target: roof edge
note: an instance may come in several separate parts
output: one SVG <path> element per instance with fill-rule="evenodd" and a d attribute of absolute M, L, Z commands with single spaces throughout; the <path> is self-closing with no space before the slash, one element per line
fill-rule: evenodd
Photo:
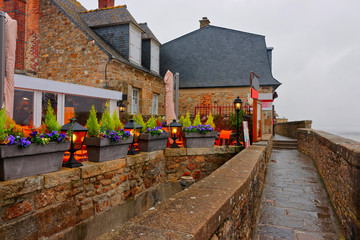
<path fill-rule="evenodd" d="M 262 35 L 251 33 L 241 31 L 227 28 L 212 25 L 208 25 L 208 26 L 198 29 L 195 30 L 186 34 L 169 41 L 163 44 L 164 45 L 168 44 L 172 42 L 188 36 L 196 33 L 196 32 L 205 30 L 209 28 L 216 28 L 220 29 L 234 32 L 239 33 L 246 34 L 255 37 L 259 37 L 266 38 L 264 37 L 266 36 Z"/>

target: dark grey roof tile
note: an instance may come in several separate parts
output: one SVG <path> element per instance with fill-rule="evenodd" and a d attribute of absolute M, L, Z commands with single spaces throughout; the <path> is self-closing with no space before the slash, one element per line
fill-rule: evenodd
<path fill-rule="evenodd" d="M 180 37 L 164 44 L 161 49 L 161 74 L 164 75 L 167 70 L 180 73 L 180 88 L 216 87 L 249 86 L 249 76 L 251 71 L 255 72 L 260 78 L 260 85 L 264 86 L 267 85 L 278 87 L 280 84 L 272 75 L 264 36 L 213 26 L 210 25 Z"/>

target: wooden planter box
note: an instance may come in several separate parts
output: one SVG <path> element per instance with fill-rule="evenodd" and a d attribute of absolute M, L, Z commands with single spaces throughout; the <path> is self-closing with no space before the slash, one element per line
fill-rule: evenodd
<path fill-rule="evenodd" d="M 133 140 L 133 136 L 131 136 L 131 137 L 127 139 L 119 140 L 118 142 L 112 143 L 111 143 L 110 139 L 106 138 L 92 137 L 86 137 L 84 141 L 85 146 L 86 145 L 88 156 L 88 160 L 92 162 L 102 162 L 123 158 L 125 158 L 127 154 L 129 145 L 132 141 Z"/>
<path fill-rule="evenodd" d="M 213 131 L 205 134 L 195 133 L 190 133 L 182 132 L 183 142 L 185 148 L 211 148 L 214 146 L 215 140 L 218 135 L 218 133 L 217 131 Z"/>
<path fill-rule="evenodd" d="M 4 180 L 20 178 L 40 174 L 61 170 L 64 154 L 65 151 L 69 149 L 70 142 L 69 141 L 60 143 L 52 142 L 45 145 L 33 144 L 29 145 L 26 149 L 21 149 L 17 146 L 13 146 L 3 145 L 0 146 L 0 180 Z"/>
<path fill-rule="evenodd" d="M 169 137 L 170 137 L 170 133 L 167 133 L 167 132 L 160 135 L 153 136 L 150 134 L 143 134 L 145 133 L 140 134 L 138 142 L 140 152 L 141 151 L 146 152 L 150 152 L 160 150 L 164 150 L 166 147 L 167 142 Z"/>

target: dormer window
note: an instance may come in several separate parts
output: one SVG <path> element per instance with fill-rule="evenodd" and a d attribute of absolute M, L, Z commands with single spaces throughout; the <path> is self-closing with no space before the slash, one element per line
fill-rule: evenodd
<path fill-rule="evenodd" d="M 151 43 L 151 48 L 150 52 L 151 52 L 150 70 L 155 72 L 158 73 L 159 73 L 159 66 L 160 50 L 160 46 L 152 40 Z"/>
<path fill-rule="evenodd" d="M 129 34 L 129 60 L 134 63 L 140 65 L 141 65 L 141 48 L 142 42 L 141 35 L 141 31 L 139 30 L 131 24 L 130 23 Z"/>

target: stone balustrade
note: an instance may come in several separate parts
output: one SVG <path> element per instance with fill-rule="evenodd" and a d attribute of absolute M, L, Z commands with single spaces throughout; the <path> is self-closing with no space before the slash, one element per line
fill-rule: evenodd
<path fill-rule="evenodd" d="M 335 211 L 340 220 L 347 239 L 360 239 L 360 143 L 355 141 L 324 132 L 310 129 L 299 129 L 298 142 L 299 150 L 308 155 L 313 159 L 317 167 L 319 173 L 323 181 Z"/>
<path fill-rule="evenodd" d="M 311 128 L 312 121 L 310 120 L 304 120 L 302 121 L 295 121 L 289 122 L 277 123 L 275 126 L 275 133 L 278 134 L 292 138 L 297 139 L 298 135 L 298 129 L 301 128 Z"/>
<path fill-rule="evenodd" d="M 255 144 L 244 150 L 232 158 L 208 176 L 204 178 L 187 189 L 178 193 L 171 197 L 166 201 L 152 208 L 99 238 L 102 240 L 114 239 L 139 240 L 144 239 L 148 240 L 169 239 L 175 240 L 194 239 L 250 239 L 251 235 L 256 219 L 265 175 L 266 165 L 270 157 L 272 149 L 272 139 L 271 135 L 265 135 L 262 141 Z"/>

